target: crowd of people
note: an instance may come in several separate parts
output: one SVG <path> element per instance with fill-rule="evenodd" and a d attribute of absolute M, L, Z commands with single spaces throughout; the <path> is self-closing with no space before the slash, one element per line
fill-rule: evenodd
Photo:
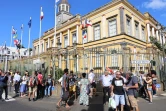
<path fill-rule="evenodd" d="M 135 109 L 135 111 L 139 111 L 139 109 L 137 101 L 138 96 L 145 98 L 148 98 L 149 102 L 149 104 L 152 104 L 152 100 L 156 93 L 156 89 L 155 86 L 157 82 L 156 81 L 156 71 L 152 70 L 147 74 L 146 74 L 142 71 L 140 71 L 138 75 L 135 75 L 130 72 L 128 72 L 124 73 L 122 70 L 118 71 L 112 71 L 111 69 L 107 68 L 103 75 L 102 74 L 100 78 L 96 78 L 96 76 L 93 71 L 93 69 L 91 69 L 89 74 L 83 73 L 81 78 L 78 78 L 74 77 L 73 72 L 70 72 L 70 74 L 68 74 L 68 69 L 66 69 L 65 68 L 63 77 L 58 81 L 61 82 L 62 89 L 61 90 L 61 98 L 57 104 L 57 108 L 61 107 L 61 102 L 64 101 L 66 105 L 66 108 L 70 108 L 69 104 L 68 106 L 68 101 L 70 100 L 71 96 L 71 94 L 74 94 L 75 99 L 77 99 L 77 95 L 76 93 L 78 89 L 80 92 L 79 104 L 82 105 L 89 106 L 89 98 L 93 98 L 96 94 L 96 84 L 98 80 L 103 89 L 103 105 L 109 104 L 108 102 L 108 98 L 113 97 L 114 97 L 117 106 L 116 111 L 119 109 L 122 111 L 125 109 L 132 108 L 130 109 Z M 76 87 L 76 83 L 77 85 L 79 87 Z"/>
<path fill-rule="evenodd" d="M 126 108 L 131 108 L 136 110 L 134 111 L 139 111 L 139 109 L 137 101 L 137 97 L 139 96 L 144 98 L 148 98 L 149 102 L 149 104 L 152 104 L 153 97 L 157 97 L 156 94 L 156 87 L 157 79 L 156 72 L 155 70 L 151 70 L 148 74 L 146 74 L 142 71 L 139 72 L 139 74 L 135 75 L 130 72 L 123 72 L 123 70 L 118 71 L 114 71 L 108 68 L 106 68 L 105 72 L 101 76 L 99 79 L 95 74 L 93 69 L 91 69 L 89 74 L 83 73 L 82 73 L 80 77 L 74 75 L 73 71 L 70 71 L 70 74 L 68 69 L 64 69 L 64 75 L 58 80 L 61 84 L 61 98 L 58 102 L 57 104 L 57 108 L 61 107 L 61 102 L 65 102 L 66 109 L 71 107 L 68 104 L 71 98 L 74 98 L 74 101 L 77 101 L 78 95 L 79 93 L 79 104 L 82 105 L 89 106 L 89 98 L 92 98 L 96 96 L 96 87 L 97 85 L 101 85 L 101 86 L 103 90 L 103 105 L 109 104 L 107 100 L 111 97 L 113 97 L 116 103 L 116 111 L 119 109 L 122 111 Z M 1 69 L 0 72 L 0 99 L 2 99 L 2 94 L 4 89 L 5 93 L 5 100 L 8 100 L 8 85 L 14 86 L 14 90 L 16 95 L 18 95 L 22 97 L 28 96 L 28 101 L 32 101 L 30 100 L 36 101 L 36 100 L 44 97 L 45 96 L 49 97 L 52 93 L 52 89 L 55 87 L 55 83 L 51 75 L 47 75 L 49 76 L 44 78 L 40 71 L 35 71 L 31 76 L 28 71 L 25 71 L 25 73 L 22 77 L 19 72 L 13 72 L 10 70 L 6 73 L 4 73 Z M 100 83 L 100 84 L 96 84 L 96 83 Z"/>
<path fill-rule="evenodd" d="M 51 96 L 52 92 L 52 88 L 53 90 L 55 83 L 54 85 L 54 81 L 49 73 L 48 77 L 43 77 L 43 76 L 40 71 L 36 71 L 32 74 L 30 76 L 28 71 L 25 71 L 24 75 L 22 77 L 20 73 L 21 72 L 13 72 L 10 70 L 7 72 L 6 73 L 1 70 L 0 71 L 0 99 L 5 100 L 9 100 L 8 97 L 8 86 L 12 87 L 13 85 L 15 93 L 15 97 L 19 96 L 22 97 L 28 96 L 28 100 L 31 101 L 31 97 L 32 95 L 32 100 L 35 101 L 38 99 L 41 99 L 46 96 L 47 97 Z M 2 98 L 3 89 L 5 92 L 5 97 L 4 99 Z"/>

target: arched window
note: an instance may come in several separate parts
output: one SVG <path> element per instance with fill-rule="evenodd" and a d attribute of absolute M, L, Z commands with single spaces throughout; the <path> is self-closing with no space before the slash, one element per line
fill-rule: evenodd
<path fill-rule="evenodd" d="M 113 49 L 115 50 L 111 50 L 111 63 L 112 67 L 117 67 L 118 65 L 118 57 L 117 50 Z"/>
<path fill-rule="evenodd" d="M 65 11 L 65 5 L 62 5 L 62 11 Z"/>
<path fill-rule="evenodd" d="M 66 10 L 68 13 L 69 9 L 68 5 L 66 5 L 66 6 Z"/>

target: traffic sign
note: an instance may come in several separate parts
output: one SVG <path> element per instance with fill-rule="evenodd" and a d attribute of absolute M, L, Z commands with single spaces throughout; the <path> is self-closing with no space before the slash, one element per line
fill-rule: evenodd
<path fill-rule="evenodd" d="M 148 60 L 134 60 L 130 62 L 133 64 L 149 64 L 151 62 Z"/>

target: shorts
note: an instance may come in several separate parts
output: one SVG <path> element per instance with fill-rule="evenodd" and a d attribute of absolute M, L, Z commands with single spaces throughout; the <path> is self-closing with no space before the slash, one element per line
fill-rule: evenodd
<path fill-rule="evenodd" d="M 72 85 L 74 86 L 70 86 L 69 89 L 70 92 L 76 92 L 76 85 Z"/>
<path fill-rule="evenodd" d="M 138 105 L 136 98 L 135 99 L 134 95 L 128 95 L 129 100 L 127 104 L 130 105 L 131 102 L 131 106 L 134 108 L 139 106 Z M 130 100 L 130 104 L 129 102 Z"/>
<path fill-rule="evenodd" d="M 148 88 L 148 91 L 152 91 L 152 88 Z"/>
<path fill-rule="evenodd" d="M 96 83 L 94 82 L 90 84 L 90 88 L 96 88 Z"/>
<path fill-rule="evenodd" d="M 125 99 L 124 95 L 116 95 L 115 93 L 115 98 L 116 106 L 119 106 L 119 102 L 120 104 L 121 105 L 125 105 Z"/>
<path fill-rule="evenodd" d="M 37 88 L 35 87 L 29 87 L 29 93 L 31 93 L 37 91 Z"/>

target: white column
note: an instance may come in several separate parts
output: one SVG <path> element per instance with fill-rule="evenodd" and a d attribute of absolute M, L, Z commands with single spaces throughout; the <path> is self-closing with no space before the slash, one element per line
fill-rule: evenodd
<path fill-rule="evenodd" d="M 78 41 L 76 41 L 78 44 L 79 34 L 79 26 L 77 24 L 76 29 L 76 40 Z M 77 71 L 78 71 L 78 70 L 77 69 Z"/>
<path fill-rule="evenodd" d="M 62 33 L 60 33 L 60 43 L 62 43 Z M 55 44 L 55 43 L 54 42 L 54 44 Z"/>
<path fill-rule="evenodd" d="M 59 68 L 63 67 L 62 66 L 62 62 L 61 64 L 62 61 L 61 60 L 62 58 L 60 54 L 59 56 Z"/>
<path fill-rule="evenodd" d="M 165 35 L 163 35 L 163 44 L 165 44 Z"/>
<path fill-rule="evenodd" d="M 45 44 L 44 46 L 44 39 L 43 42 L 43 50 L 42 48 L 43 51 L 41 52 L 45 52 L 45 48 L 44 50 L 45 46 L 44 48 Z"/>
<path fill-rule="evenodd" d="M 50 46 L 50 38 L 48 38 L 48 49 Z"/>
<path fill-rule="evenodd" d="M 158 41 L 159 41 L 159 35 L 157 30 L 156 32 L 156 36 Z"/>
<path fill-rule="evenodd" d="M 132 31 L 131 29 L 132 33 L 132 36 L 135 37 L 135 24 L 133 14 L 132 16 Z"/>
<path fill-rule="evenodd" d="M 79 71 L 79 56 L 77 54 L 77 71 Z"/>
<path fill-rule="evenodd" d="M 155 35 L 154 26 L 152 29 L 152 36 L 155 37 Z"/>
<path fill-rule="evenodd" d="M 142 35 L 142 27 L 140 22 L 139 25 L 139 39 L 142 40 L 143 40 Z"/>
<path fill-rule="evenodd" d="M 68 29 L 68 46 L 70 46 L 70 29 Z"/>
<path fill-rule="evenodd" d="M 103 32 L 102 30 L 103 34 L 103 37 L 101 38 L 106 37 L 106 28 L 105 30 L 106 26 L 105 24 L 107 23 L 105 23 L 106 21 L 105 15 L 103 15 L 102 18 L 102 26 Z"/>
<path fill-rule="evenodd" d="M 93 40 L 92 37 L 92 26 L 89 26 L 87 29 L 88 35 L 88 39 L 87 37 L 88 41 L 92 41 Z"/>
<path fill-rule="evenodd" d="M 161 32 L 159 35 L 160 39 L 160 43 L 162 44 L 162 39 Z"/>
<path fill-rule="evenodd" d="M 66 4 L 64 4 L 64 8 L 65 6 L 64 10 L 66 11 Z"/>
<path fill-rule="evenodd" d="M 150 42 L 150 38 L 149 37 L 151 36 L 150 31 L 150 24 L 147 24 L 147 28 L 148 38 L 148 42 Z"/>

